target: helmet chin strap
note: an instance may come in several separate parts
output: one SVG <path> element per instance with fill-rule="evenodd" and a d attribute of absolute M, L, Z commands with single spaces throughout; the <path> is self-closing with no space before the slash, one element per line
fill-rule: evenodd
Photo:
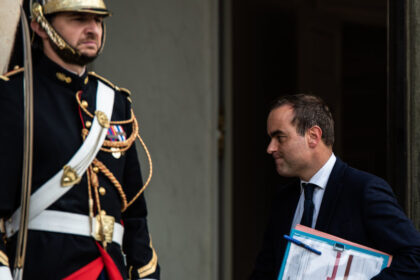
<path fill-rule="evenodd" d="M 77 50 L 72 47 L 61 37 L 47 20 L 44 15 L 42 6 L 38 3 L 34 3 L 33 5 L 32 12 L 33 17 L 36 22 L 39 23 L 42 28 L 47 34 L 53 44 L 57 46 L 60 51 L 66 50 L 71 53 L 75 55 L 80 55 L 80 54 Z"/>

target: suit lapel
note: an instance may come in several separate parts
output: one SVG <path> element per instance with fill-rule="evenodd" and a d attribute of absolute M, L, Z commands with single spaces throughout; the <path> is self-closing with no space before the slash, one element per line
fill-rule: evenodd
<path fill-rule="evenodd" d="M 315 229 L 325 232 L 328 231 L 329 225 L 333 214 L 336 207 L 337 201 L 341 192 L 343 183 L 343 176 L 347 165 L 344 163 L 337 157 L 337 159 L 329 178 L 325 191 L 321 205 Z"/>

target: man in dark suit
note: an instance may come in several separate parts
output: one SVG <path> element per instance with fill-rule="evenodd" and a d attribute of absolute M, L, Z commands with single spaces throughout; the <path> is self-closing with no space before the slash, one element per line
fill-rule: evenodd
<path fill-rule="evenodd" d="M 278 190 L 274 202 L 271 218 L 266 233 L 262 249 L 258 257 L 251 279 L 277 279 L 287 243 L 283 236 L 298 224 L 302 224 L 330 234 L 386 252 L 394 256 L 391 266 L 385 269 L 372 279 L 420 279 L 420 234 L 402 211 L 389 185 L 383 180 L 371 174 L 352 168 L 335 156 L 332 150 L 334 139 L 334 124 L 332 116 L 328 108 L 320 98 L 314 96 L 299 94 L 278 99 L 270 111 L 267 123 L 267 130 L 271 140 L 266 151 L 274 157 L 277 172 L 282 176 L 300 178 L 296 181 Z"/>

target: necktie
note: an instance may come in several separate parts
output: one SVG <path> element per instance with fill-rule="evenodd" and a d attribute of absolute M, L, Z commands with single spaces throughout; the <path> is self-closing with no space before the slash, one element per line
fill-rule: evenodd
<path fill-rule="evenodd" d="M 314 190 L 317 186 L 317 185 L 309 183 L 302 183 L 302 186 L 304 190 L 304 198 L 305 196 L 304 205 L 304 210 L 301 221 L 301 224 L 305 226 L 312 227 L 313 214 L 314 210 L 313 196 Z"/>

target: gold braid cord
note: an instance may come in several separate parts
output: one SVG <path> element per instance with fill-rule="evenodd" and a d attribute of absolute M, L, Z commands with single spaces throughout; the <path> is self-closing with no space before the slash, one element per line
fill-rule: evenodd
<path fill-rule="evenodd" d="M 135 201 L 147 187 L 149 184 L 151 180 L 153 172 L 153 167 L 150 154 L 147 148 L 147 147 L 141 137 L 140 134 L 137 134 L 137 136 L 139 140 L 143 147 L 148 159 L 149 167 L 149 175 L 146 181 L 143 186 L 130 202 L 128 203 L 127 207 L 128 207 L 134 203 Z"/>
<path fill-rule="evenodd" d="M 94 205 L 92 196 L 91 175 L 93 172 L 91 167 L 89 167 L 86 173 L 87 175 L 88 188 L 89 206 L 89 215 L 92 220 L 94 217 Z M 92 233 L 92 229 L 91 227 L 91 231 Z"/>
<path fill-rule="evenodd" d="M 127 199 L 122 187 L 118 180 L 115 177 L 111 171 L 100 161 L 96 159 L 94 159 L 93 164 L 94 166 L 98 167 L 101 172 L 113 183 L 119 194 L 121 198 L 122 202 L 122 210 L 120 211 L 124 212 L 127 208 Z"/>
<path fill-rule="evenodd" d="M 113 141 L 105 140 L 103 144 L 103 146 L 113 148 L 119 148 L 119 152 L 124 152 L 129 149 L 135 140 L 139 130 L 138 126 L 138 122 L 134 116 L 133 110 L 131 113 L 132 114 L 133 124 L 132 132 L 128 139 L 124 141 Z M 101 148 L 101 150 L 107 152 L 111 153 L 115 151 L 108 148 Z M 113 122 L 110 123 L 113 124 Z"/>
<path fill-rule="evenodd" d="M 113 141 L 105 140 L 101 149 L 101 151 L 112 153 L 116 152 L 111 148 L 118 148 L 118 151 L 122 153 L 128 150 L 133 144 L 137 137 L 140 142 L 147 156 L 149 167 L 149 174 L 145 183 L 133 198 L 127 203 L 127 198 L 122 186 L 113 174 L 101 161 L 94 159 L 92 165 L 98 168 L 111 182 L 119 193 L 122 203 L 122 212 L 123 212 L 136 201 L 141 194 L 142 194 L 149 184 L 151 180 L 153 172 L 153 167 L 151 157 L 148 149 L 140 135 L 138 123 L 133 110 L 131 108 L 131 115 L 130 119 L 121 121 L 111 121 L 110 124 L 113 125 L 128 124 L 132 123 L 132 132 L 128 138 L 124 141 Z M 93 187 L 98 212 L 100 212 L 100 208 L 98 191 L 99 183 L 97 175 L 91 166 L 88 170 L 89 179 L 88 177 L 89 184 L 91 181 L 91 187 L 89 186 L 89 192 L 90 200 L 93 200 L 90 190 Z M 76 99 L 80 107 L 87 116 L 93 119 L 94 115 L 85 108 L 82 104 L 78 93 L 76 95 Z M 83 140 L 87 137 L 89 130 L 83 128 L 82 133 Z"/>

